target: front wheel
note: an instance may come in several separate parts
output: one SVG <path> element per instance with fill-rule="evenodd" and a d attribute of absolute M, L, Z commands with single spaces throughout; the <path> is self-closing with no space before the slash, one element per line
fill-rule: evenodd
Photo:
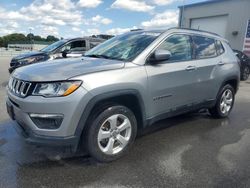
<path fill-rule="evenodd" d="M 99 114 L 93 114 L 94 118 L 90 121 L 86 136 L 87 149 L 91 156 L 101 162 L 109 162 L 117 159 L 124 155 L 124 154 L 128 149 L 134 141 L 136 136 L 137 130 L 137 124 L 136 119 L 132 111 L 126 107 L 118 105 L 114 105 L 107 108 Z"/>
<path fill-rule="evenodd" d="M 209 110 L 212 116 L 216 118 L 223 118 L 227 117 L 230 113 L 232 109 L 234 104 L 235 94 L 234 88 L 230 85 L 228 85 L 230 84 L 226 85 L 221 89 L 217 98 L 217 99 L 216 103 L 214 107 L 210 109 Z"/>

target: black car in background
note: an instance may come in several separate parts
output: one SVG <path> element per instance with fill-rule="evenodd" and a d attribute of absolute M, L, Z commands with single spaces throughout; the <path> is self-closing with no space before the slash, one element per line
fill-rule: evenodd
<path fill-rule="evenodd" d="M 250 74 L 250 59 L 247 55 L 242 52 L 238 50 L 233 50 L 238 58 L 239 58 L 241 65 L 241 80 L 244 81 L 248 79 Z"/>
<path fill-rule="evenodd" d="M 56 42 L 44 48 L 39 51 L 34 51 L 22 54 L 15 57 L 11 59 L 9 71 L 11 73 L 17 68 L 22 66 L 31 64 L 45 61 L 55 59 L 71 57 L 78 57 L 82 56 L 85 52 L 86 51 L 92 48 L 105 41 L 104 39 L 89 37 L 83 37 L 85 38 L 64 39 Z"/>

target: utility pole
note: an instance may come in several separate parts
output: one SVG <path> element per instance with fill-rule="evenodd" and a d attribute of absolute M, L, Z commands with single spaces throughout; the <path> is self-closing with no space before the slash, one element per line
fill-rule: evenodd
<path fill-rule="evenodd" d="M 32 28 L 30 26 L 29 31 L 30 36 L 29 34 L 30 38 L 29 36 L 30 44 L 30 50 L 33 51 L 33 47 L 32 36 Z"/>

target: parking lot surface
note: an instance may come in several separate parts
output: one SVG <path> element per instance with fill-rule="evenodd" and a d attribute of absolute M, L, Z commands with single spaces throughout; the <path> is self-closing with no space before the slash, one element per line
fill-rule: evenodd
<path fill-rule="evenodd" d="M 79 154 L 75 156 L 71 155 L 67 149 L 58 149 L 34 146 L 26 144 L 13 128 L 14 124 L 8 117 L 5 108 L 5 88 L 9 75 L 7 71 L 9 60 L 8 56 L 4 58 L 0 57 L 0 171 L 0 187 L 228 187 L 250 187 L 250 109 L 250 81 L 241 82 L 239 92 L 237 93 L 235 106 L 229 118 L 217 120 L 211 118 L 206 112 L 186 115 L 173 118 L 159 122 L 144 131 L 144 134 L 140 136 L 126 156 L 117 161 L 106 164 L 101 164 L 96 162 L 91 158 L 83 154 Z"/>

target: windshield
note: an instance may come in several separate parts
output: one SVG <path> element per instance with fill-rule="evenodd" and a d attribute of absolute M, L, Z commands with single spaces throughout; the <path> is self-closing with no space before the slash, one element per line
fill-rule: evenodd
<path fill-rule="evenodd" d="M 160 33 L 150 32 L 129 32 L 131 33 L 124 34 L 113 38 L 101 44 L 87 52 L 86 52 L 84 56 L 93 57 L 99 58 L 114 59 L 125 61 L 130 61 L 137 57 L 145 48 L 155 40 Z"/>
<path fill-rule="evenodd" d="M 64 44 L 65 44 L 66 40 L 62 40 L 58 41 L 40 50 L 43 52 L 48 52 L 46 53 L 51 52 Z"/>

